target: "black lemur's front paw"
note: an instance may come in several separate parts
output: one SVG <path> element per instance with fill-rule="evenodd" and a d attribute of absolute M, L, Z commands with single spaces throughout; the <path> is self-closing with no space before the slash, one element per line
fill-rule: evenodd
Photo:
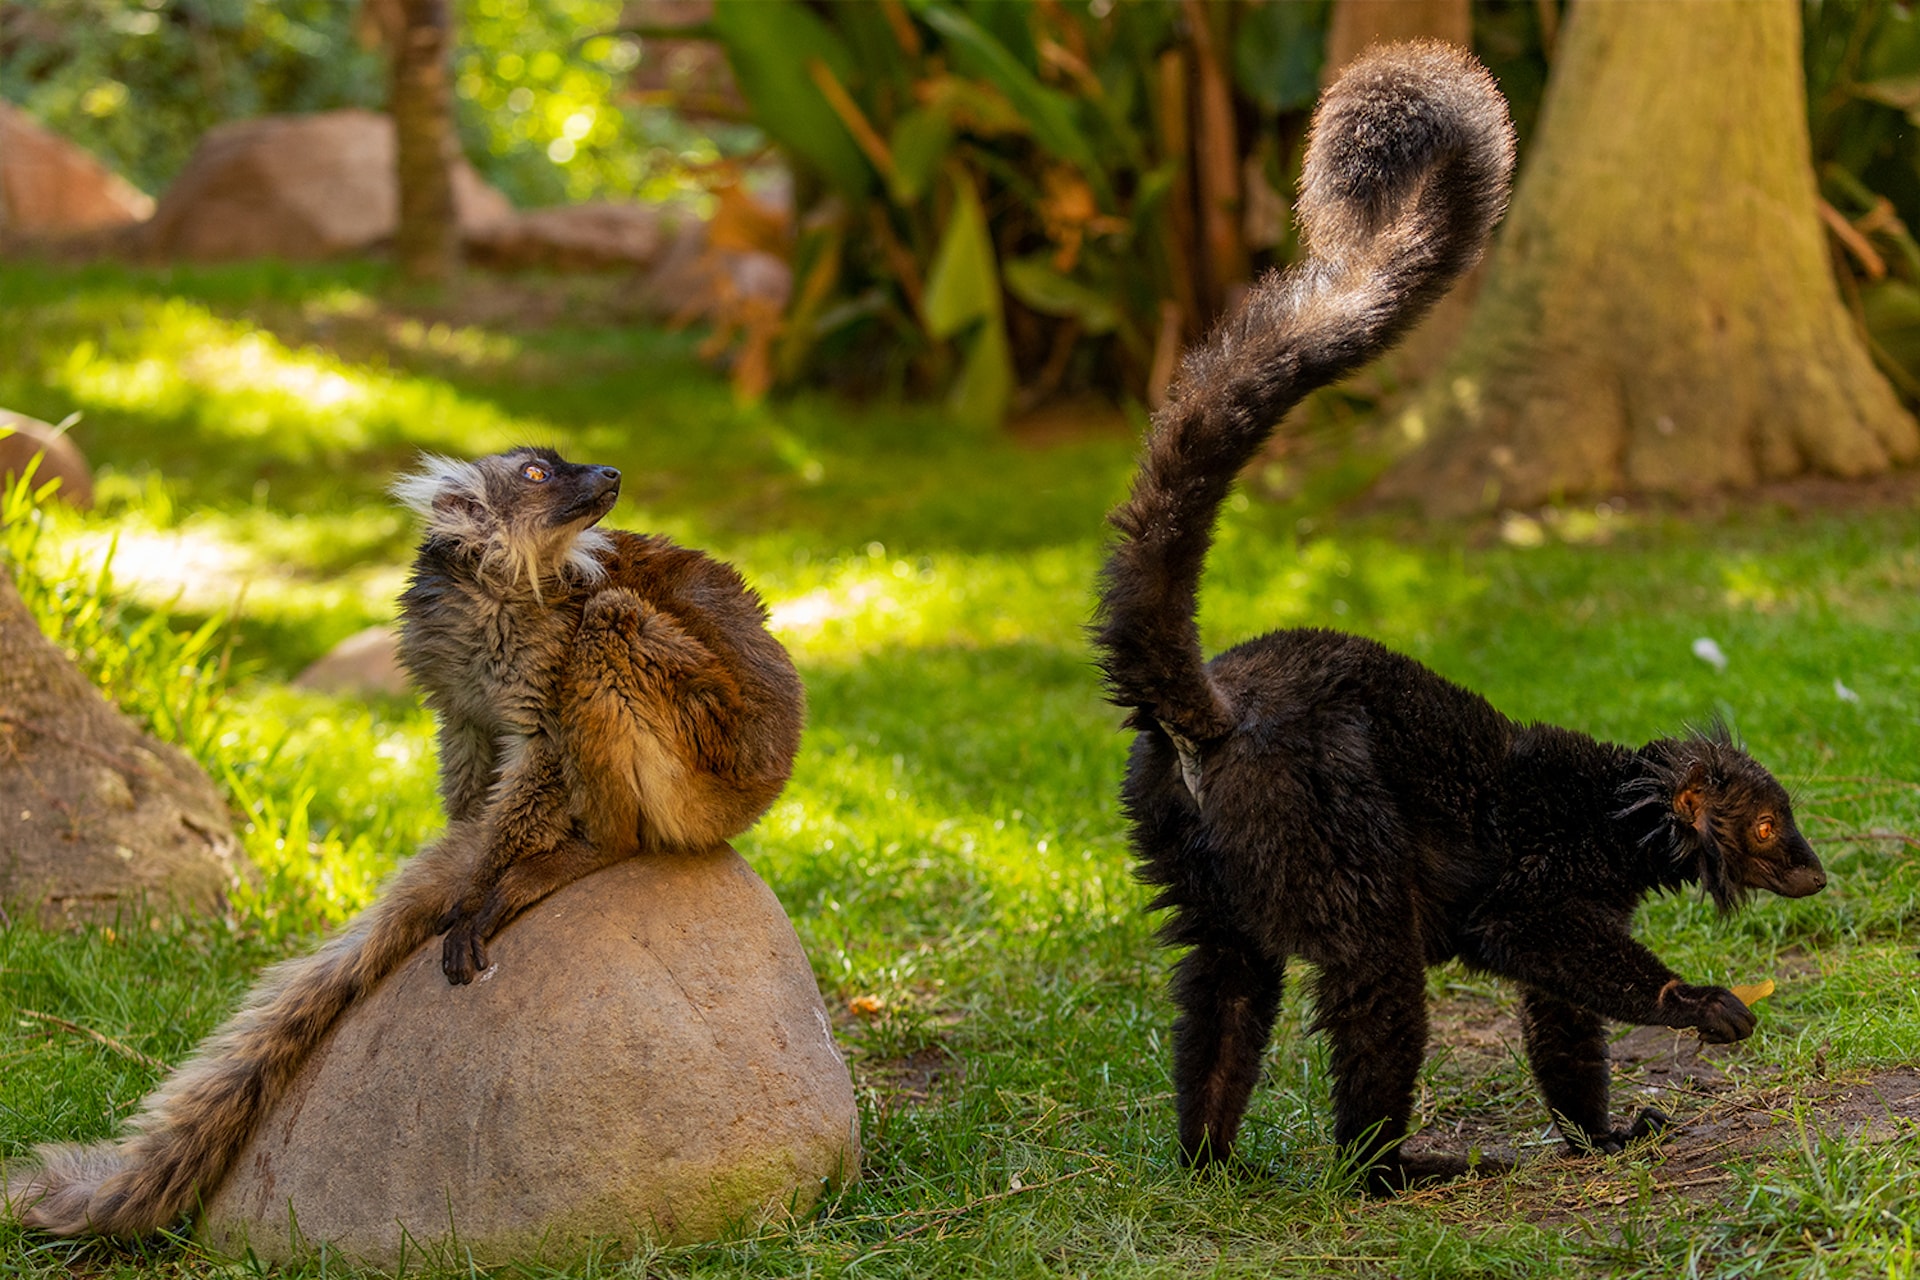
<path fill-rule="evenodd" d="M 1728 1043 L 1742 1040 L 1751 1035 L 1758 1020 L 1745 1003 L 1726 988 L 1693 986 L 1676 982 L 1663 993 L 1660 1001 L 1665 1025 L 1696 1028 L 1702 1040 L 1708 1043 Z"/>

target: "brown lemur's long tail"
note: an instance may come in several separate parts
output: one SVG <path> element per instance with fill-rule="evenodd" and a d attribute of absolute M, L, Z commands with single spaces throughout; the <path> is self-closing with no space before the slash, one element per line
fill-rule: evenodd
<path fill-rule="evenodd" d="M 7 1171 L 4 1199 L 23 1224 L 62 1236 L 89 1233 L 134 1238 L 173 1224 L 211 1193 L 271 1106 L 282 1097 L 302 1067 L 342 1014 L 435 933 L 435 925 L 451 905 L 460 860 L 471 855 L 466 843 L 452 833 L 405 864 L 376 901 L 311 955 L 285 961 L 267 972 L 238 1011 L 148 1097 L 124 1139 L 91 1145 L 48 1145 L 37 1149 L 33 1163 Z"/>
<path fill-rule="evenodd" d="M 1299 399 L 1382 353 L 1479 257 L 1506 203 L 1515 147 L 1506 105 L 1490 75 L 1467 53 L 1436 41 L 1375 49 L 1354 63 L 1324 95 L 1315 115 L 1297 204 L 1309 256 L 1290 270 L 1265 277 L 1204 344 L 1189 352 L 1169 400 L 1155 416 L 1130 497 L 1109 516 L 1119 534 L 1104 567 L 1093 635 L 1112 702 L 1141 710 L 1171 733 L 1198 742 L 1229 731 L 1234 716 L 1207 675 L 1196 622 L 1198 585 L 1218 511 L 1237 473 Z"/>

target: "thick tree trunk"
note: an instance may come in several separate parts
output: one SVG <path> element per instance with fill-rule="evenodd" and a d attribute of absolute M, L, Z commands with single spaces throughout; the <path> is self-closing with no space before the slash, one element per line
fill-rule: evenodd
<path fill-rule="evenodd" d="M 235 879 L 249 870 L 232 830 L 230 814 L 205 775 L 185 754 L 144 734 L 119 714 L 40 631 L 4 569 L 0 569 L 0 904 L 34 913 L 50 924 L 66 917 L 105 918 L 144 903 L 150 910 L 218 910 Z"/>
<path fill-rule="evenodd" d="M 1562 30 L 1542 118 L 1469 327 L 1453 356 L 1399 420 L 1415 450 L 1383 480 L 1383 497 L 1415 500 L 1432 513 L 1454 513 L 1628 489 L 1683 493 L 1744 486 L 1808 472 L 1860 478 L 1920 456 L 1920 432 L 1875 368 L 1839 299 L 1818 217 L 1805 120 L 1798 0 L 1581 0 Z"/>
<path fill-rule="evenodd" d="M 399 11 L 403 24 L 391 49 L 390 109 L 395 123 L 399 201 L 399 223 L 395 241 L 397 259 L 409 279 L 442 280 L 450 277 L 458 266 L 459 240 L 450 169 L 456 153 L 450 84 L 451 32 L 447 0 L 400 0 Z"/>

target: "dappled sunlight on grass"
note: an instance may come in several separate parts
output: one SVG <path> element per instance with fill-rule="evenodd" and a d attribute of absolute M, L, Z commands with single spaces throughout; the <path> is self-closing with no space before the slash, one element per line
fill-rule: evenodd
<path fill-rule="evenodd" d="M 377 446 L 401 443 L 457 451 L 498 449 L 527 434 L 530 427 L 437 382 L 349 365 L 323 351 L 289 349 L 273 335 L 247 324 L 218 317 L 203 305 L 175 298 L 155 303 L 129 305 L 101 337 L 79 339 L 45 374 L 46 386 L 67 396 L 82 413 L 110 412 L 193 433 L 209 448 L 271 445 L 271 457 L 290 465 L 335 462 Z M 56 325 L 68 319 L 56 309 L 48 318 Z"/>
<path fill-rule="evenodd" d="M 1081 629 L 1091 610 L 1090 580 L 1094 561 L 1085 548 L 1051 548 L 1024 554 L 968 554 L 949 552 L 907 559 L 890 556 L 883 544 L 871 543 L 863 553 L 789 571 L 781 587 L 789 593 L 772 600 L 772 628 L 801 661 L 859 661 L 878 647 L 987 646 L 1032 642 L 1077 651 L 1085 649 Z"/>

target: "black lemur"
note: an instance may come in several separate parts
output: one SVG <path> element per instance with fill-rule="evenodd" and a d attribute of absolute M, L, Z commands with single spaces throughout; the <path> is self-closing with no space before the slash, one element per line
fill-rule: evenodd
<path fill-rule="evenodd" d="M 1821 890 L 1826 874 L 1794 823 L 1786 791 L 1723 733 L 1657 740 L 1637 749 L 1508 719 L 1477 695 L 1368 639 L 1315 628 L 1273 632 L 1205 661 L 1196 628 L 1196 593 L 1218 510 L 1236 474 L 1300 397 L 1382 352 L 1480 253 L 1505 204 L 1514 146 L 1505 106 L 1491 78 L 1466 54 L 1434 42 L 1370 52 L 1329 88 L 1316 113 L 1298 200 L 1308 258 L 1258 284 L 1239 310 L 1185 360 L 1178 386 L 1153 421 L 1130 496 L 1109 518 L 1119 532 L 1104 567 L 1093 633 L 1108 691 L 1136 732 L 1122 794 L 1143 879 L 1159 887 L 1166 943 L 1187 948 L 1173 979 L 1178 1136 L 1183 1159 L 1198 1166 L 1228 1156 L 1257 1078 L 1290 956 L 1317 966 L 1315 1027 L 1329 1036 L 1336 1139 L 1362 1162 L 1373 1190 L 1465 1169 L 1446 1156 L 1417 1164 L 1400 1153 L 1426 1037 L 1425 967 L 1452 958 L 1519 983 L 1528 1062 L 1562 1134 L 1576 1150 L 1614 1150 L 1664 1121 L 1648 1112 L 1629 1128 L 1610 1127 L 1604 1019 L 1694 1029 L 1711 1042 L 1743 1039 L 1756 1020 L 1728 989 L 1687 984 L 1629 934 L 1633 911 L 1647 892 L 1698 883 L 1726 910 L 1756 887 L 1795 897 Z"/>
<path fill-rule="evenodd" d="M 522 449 L 472 462 L 436 459 L 395 488 L 424 518 L 425 534 L 403 602 L 403 658 L 441 716 L 442 790 L 451 822 L 444 836 L 403 865 L 373 904 L 313 953 L 277 965 L 251 991 L 244 1005 L 145 1101 L 126 1138 L 90 1145 L 48 1145 L 8 1170 L 3 1199 L 25 1225 L 61 1234 L 141 1235 L 175 1222 L 206 1196 L 342 1015 L 435 934 L 445 932 L 444 969 L 460 983 L 485 965 L 485 941 L 520 908 L 603 865 L 624 857 L 708 846 L 746 829 L 777 795 L 790 773 L 804 716 L 801 685 L 756 596 L 730 566 L 662 538 L 594 528 L 618 496 L 618 472 L 568 462 L 546 449 Z"/>

